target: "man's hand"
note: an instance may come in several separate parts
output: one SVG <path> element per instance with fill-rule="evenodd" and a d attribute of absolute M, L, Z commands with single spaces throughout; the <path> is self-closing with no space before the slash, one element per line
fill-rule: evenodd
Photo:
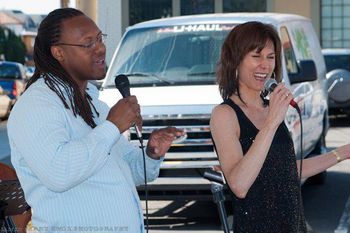
<path fill-rule="evenodd" d="M 120 100 L 111 108 L 107 117 L 107 119 L 116 125 L 120 132 L 121 133 L 122 133 L 130 128 L 131 126 L 136 125 L 138 126 L 141 131 L 142 122 L 142 118 L 140 114 L 140 107 L 135 96 L 130 96 L 128 97 Z"/>
<path fill-rule="evenodd" d="M 163 129 L 155 130 L 152 132 L 148 141 L 146 152 L 147 152 L 147 155 L 154 159 L 158 159 L 166 153 L 170 147 L 174 139 L 178 137 L 183 136 L 186 134 L 183 130 L 180 130 L 174 127 L 168 127 Z"/>

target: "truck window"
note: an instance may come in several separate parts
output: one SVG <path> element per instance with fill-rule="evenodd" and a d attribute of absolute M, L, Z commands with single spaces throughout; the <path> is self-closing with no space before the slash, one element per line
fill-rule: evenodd
<path fill-rule="evenodd" d="M 114 62 L 111 67 L 112 76 L 123 73 L 129 75 L 130 86 L 150 86 L 173 85 L 191 85 L 212 84 L 216 82 L 215 77 L 215 72 L 222 44 L 226 36 L 234 25 L 208 24 L 198 24 L 194 25 L 184 25 L 135 29 L 128 31 L 121 43 Z M 107 80 L 107 86 L 113 85 L 114 80 Z"/>
<path fill-rule="evenodd" d="M 297 63 L 293 49 L 292 45 L 287 29 L 284 27 L 283 26 L 280 30 L 282 47 L 286 64 L 286 66 L 288 74 L 290 74 L 297 73 L 298 71 Z"/>
<path fill-rule="evenodd" d="M 326 64 L 327 72 L 331 71 L 335 69 L 345 69 L 349 71 L 350 71 L 350 55 L 342 54 L 325 54 L 324 57 Z"/>

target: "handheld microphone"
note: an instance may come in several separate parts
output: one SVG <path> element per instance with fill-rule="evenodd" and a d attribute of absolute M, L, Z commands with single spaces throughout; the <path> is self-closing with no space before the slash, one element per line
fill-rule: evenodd
<path fill-rule="evenodd" d="M 264 89 L 270 93 L 274 91 L 274 90 L 277 86 L 278 85 L 275 79 L 267 79 L 264 83 Z M 297 110 L 299 110 L 299 106 L 297 104 L 294 100 L 293 98 L 290 102 L 290 105 Z"/>
<path fill-rule="evenodd" d="M 123 97 L 124 98 L 129 97 L 130 95 L 130 84 L 127 76 L 123 74 L 122 74 L 115 76 L 115 85 Z M 142 146 L 143 140 L 142 133 L 136 125 L 134 125 L 135 130 L 138 138 Z"/>
<path fill-rule="evenodd" d="M 146 168 L 146 162 L 144 148 L 143 143 L 143 139 L 142 134 L 137 125 L 133 125 L 136 132 L 138 139 L 140 143 L 140 148 L 142 151 L 143 158 L 144 174 L 145 195 L 146 207 L 146 232 L 148 233 L 149 226 L 148 219 L 148 190 Z M 115 76 L 115 85 L 123 97 L 124 98 L 129 97 L 130 95 L 130 84 L 127 76 L 123 74 L 122 74 Z"/>

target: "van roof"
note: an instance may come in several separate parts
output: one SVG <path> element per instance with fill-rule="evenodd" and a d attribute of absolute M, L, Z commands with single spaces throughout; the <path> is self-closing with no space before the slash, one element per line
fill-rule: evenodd
<path fill-rule="evenodd" d="M 298 20 L 310 20 L 302 16 L 292 14 L 272 13 L 256 13 L 248 12 L 246 13 L 228 13 L 206 14 L 194 15 L 180 16 L 160 19 L 147 21 L 128 27 L 128 30 L 139 28 L 156 27 L 166 26 L 181 25 L 197 24 L 216 23 L 223 23 L 238 24 L 249 21 L 260 21 L 264 23 L 268 23 L 276 26 L 277 25 L 285 21 Z"/>

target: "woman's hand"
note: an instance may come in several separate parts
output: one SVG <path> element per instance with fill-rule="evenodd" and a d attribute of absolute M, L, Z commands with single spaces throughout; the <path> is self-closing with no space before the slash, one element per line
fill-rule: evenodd
<path fill-rule="evenodd" d="M 278 127 L 283 120 L 284 120 L 290 103 L 293 98 L 293 96 L 291 92 L 288 88 L 286 88 L 284 83 L 280 83 L 274 90 L 270 95 L 269 106 L 269 112 L 266 121 L 274 126 Z"/>

